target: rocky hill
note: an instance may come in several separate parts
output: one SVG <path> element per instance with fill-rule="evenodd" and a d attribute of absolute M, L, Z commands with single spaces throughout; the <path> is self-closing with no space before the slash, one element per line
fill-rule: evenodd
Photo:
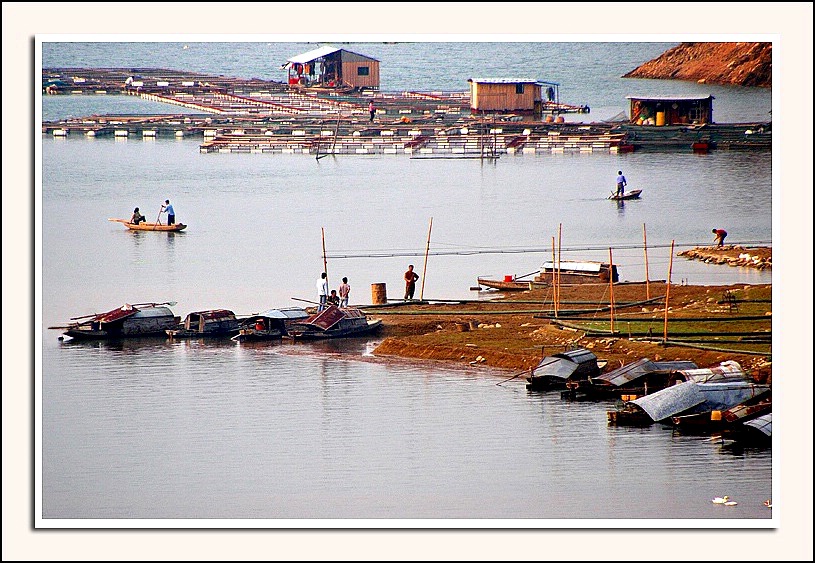
<path fill-rule="evenodd" d="M 704 83 L 761 87 L 771 87 L 772 73 L 772 43 L 766 42 L 687 42 L 670 49 L 658 57 L 625 74 L 624 78 L 645 78 L 691 80 Z"/>

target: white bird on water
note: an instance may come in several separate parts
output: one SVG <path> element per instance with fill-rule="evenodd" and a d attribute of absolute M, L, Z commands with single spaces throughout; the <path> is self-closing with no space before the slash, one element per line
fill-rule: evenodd
<path fill-rule="evenodd" d="M 765 500 L 763 504 L 767 507 L 770 508 L 772 508 L 772 503 L 770 499 L 766 500 Z"/>
<path fill-rule="evenodd" d="M 713 503 L 718 504 L 725 504 L 728 502 L 729 496 L 724 495 L 726 496 L 721 497 L 717 497 L 713 499 L 712 500 Z"/>
<path fill-rule="evenodd" d="M 726 506 L 734 506 L 738 504 L 737 502 L 733 501 L 728 501 L 723 504 Z"/>

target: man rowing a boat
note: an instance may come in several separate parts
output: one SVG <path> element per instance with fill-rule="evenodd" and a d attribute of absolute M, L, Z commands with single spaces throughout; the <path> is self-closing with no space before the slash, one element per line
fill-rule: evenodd
<path fill-rule="evenodd" d="M 623 171 L 618 171 L 618 176 L 616 182 L 617 187 L 617 191 L 616 196 L 623 196 L 625 187 L 627 185 L 627 181 L 622 172 Z"/>
<path fill-rule="evenodd" d="M 171 205 L 169 200 L 165 200 L 165 204 L 161 206 L 160 213 L 165 212 L 167 213 L 167 225 L 171 225 L 175 224 L 175 215 L 174 210 L 172 205 Z"/>

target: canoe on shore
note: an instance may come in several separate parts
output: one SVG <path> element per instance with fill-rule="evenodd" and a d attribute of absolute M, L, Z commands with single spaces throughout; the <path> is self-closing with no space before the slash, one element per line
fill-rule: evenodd
<path fill-rule="evenodd" d="M 186 228 L 187 225 L 180 223 L 171 225 L 167 225 L 159 223 L 149 223 L 145 222 L 137 224 L 131 223 L 129 220 L 117 218 L 109 218 L 108 220 L 112 222 L 119 222 L 125 225 L 129 230 L 150 231 L 161 231 L 176 232 L 181 231 Z"/>
<path fill-rule="evenodd" d="M 530 290 L 534 288 L 542 288 L 550 285 L 544 282 L 528 280 L 530 281 L 516 280 L 495 280 L 479 277 L 477 280 L 479 286 L 506 291 L 519 291 Z"/>

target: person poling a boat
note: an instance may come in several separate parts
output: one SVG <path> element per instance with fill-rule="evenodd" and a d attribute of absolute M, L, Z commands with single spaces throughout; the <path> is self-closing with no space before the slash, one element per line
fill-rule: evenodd
<path fill-rule="evenodd" d="M 169 200 L 165 200 L 165 203 L 161 207 L 159 215 L 164 212 L 168 213 L 167 214 L 167 225 L 171 225 L 175 224 L 175 216 L 174 209 Z"/>
<path fill-rule="evenodd" d="M 623 174 L 622 171 L 618 171 L 618 175 L 616 181 L 617 192 L 616 193 L 617 196 L 623 196 L 625 188 L 627 184 L 627 180 Z"/>

